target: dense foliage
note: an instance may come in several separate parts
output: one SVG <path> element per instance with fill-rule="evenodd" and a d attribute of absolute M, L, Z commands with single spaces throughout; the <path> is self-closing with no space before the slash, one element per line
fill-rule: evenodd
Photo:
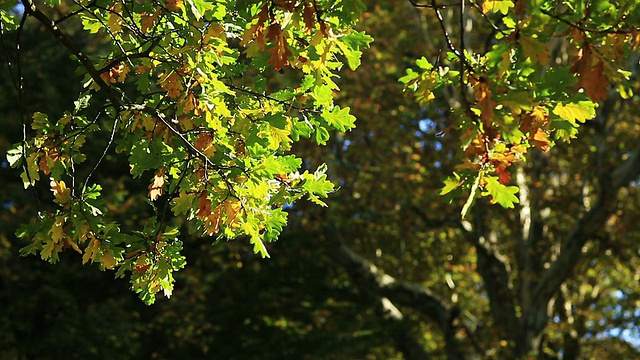
<path fill-rule="evenodd" d="M 366 47 L 372 38 L 349 28 L 363 11 L 357 2 L 240 2 L 170 1 L 165 3 L 105 1 L 79 2 L 62 5 L 54 0 L 45 3 L 63 14 L 49 15 L 35 2 L 23 1 L 23 13 L 12 17 L 11 12 L 3 11 L 3 25 L 8 31 L 18 27 L 19 17 L 35 19 L 71 53 L 81 66 L 83 89 L 73 108 L 56 119 L 36 110 L 29 125 L 33 132 L 7 154 L 10 166 L 23 168 L 22 179 L 26 189 L 46 175 L 58 209 L 40 211 L 38 223 L 23 226 L 17 235 L 32 241 L 21 253 L 38 255 L 54 264 L 66 247 L 83 254 L 82 263 L 98 261 L 103 268 L 116 269 L 119 277 L 130 271 L 132 287 L 146 303 L 152 303 L 158 290 L 170 297 L 174 281 L 172 273 L 185 265 L 179 231 L 165 223 L 168 210 L 196 222 L 201 235 L 234 238 L 244 234 L 262 257 L 269 257 L 264 243 L 275 240 L 286 223 L 287 214 L 281 207 L 305 196 L 320 205 L 334 185 L 325 178 L 326 166 L 300 173 L 302 160 L 288 153 L 292 142 L 306 136 L 323 145 L 328 139 L 330 129 L 352 129 L 355 120 L 347 108 L 333 105 L 334 77 L 341 64 L 334 59 L 340 53 L 353 70 L 359 65 L 360 47 Z M 141 229 L 129 233 L 107 215 L 106 204 L 101 196 L 102 184 L 92 174 L 112 147 L 129 158 L 131 176 L 149 179 L 148 198 L 156 211 Z M 107 37 L 95 52 L 83 51 L 64 30 L 79 25 L 94 38 Z M 109 139 L 102 156 L 88 161 L 84 169 L 86 138 L 90 132 L 100 132 Z M 268 75 L 285 69 L 298 72 L 297 80 L 278 90 L 268 84 Z"/>
<path fill-rule="evenodd" d="M 108 340 L 116 357 L 196 357 L 211 353 L 224 357 L 308 357 L 503 358 L 543 357 L 590 358 L 638 356 L 636 350 L 614 334 L 637 332 L 637 227 L 638 129 L 636 83 L 640 14 L 634 1 L 483 1 L 448 5 L 435 2 L 379 2 L 366 9 L 359 1 L 273 1 L 207 2 L 195 1 L 156 2 L 93 1 L 3 4 L 3 44 L 10 64 L 1 81 L 14 84 L 18 107 L 6 99 L 8 133 L 2 139 L 3 150 L 22 138 L 8 153 L 8 164 L 21 168 L 24 187 L 32 189 L 37 203 L 18 197 L 18 188 L 4 195 L 2 257 L 11 259 L 15 218 L 26 219 L 17 234 L 29 244 L 21 251 L 54 262 L 65 280 L 86 272 L 86 282 L 99 284 L 103 275 L 69 265 L 76 250 L 82 263 L 96 262 L 122 276 L 129 271 L 132 288 L 147 302 L 154 302 L 156 292 L 173 293 L 174 272 L 190 261 L 174 299 L 147 310 L 122 296 L 120 281 L 110 292 L 97 286 L 75 294 L 41 270 L 29 272 L 10 260 L 2 269 L 10 288 L 29 298 L 34 292 L 25 285 L 46 277 L 45 293 L 20 306 L 6 299 L 16 318 L 2 325 L 9 334 L 5 354 L 41 354 L 47 343 L 28 343 L 29 324 L 15 331 L 12 325 L 42 301 L 57 300 L 56 310 L 35 315 L 53 333 L 83 329 L 82 320 L 65 302 L 93 294 L 80 308 L 100 325 L 84 334 L 89 340 L 119 333 L 127 336 Z M 212 241 L 246 236 L 253 252 L 275 257 L 265 264 L 231 244 L 210 247 Z M 326 209 L 295 201 L 304 197 L 320 205 L 337 183 L 341 186 Z M 55 336 L 50 343 L 62 344 L 58 358 L 74 345 L 68 337 Z M 77 358 L 103 351 L 90 344 L 76 348 Z M 278 246 L 271 246 L 289 217 L 291 225 Z M 143 340 L 146 336 L 162 337 L 168 346 L 157 347 Z M 44 77 L 42 92 L 36 91 L 35 76 Z M 132 322 L 106 320 L 132 316 Z M 26 221 L 37 210 L 38 222 Z M 57 68 L 47 69 L 45 57 Z"/>

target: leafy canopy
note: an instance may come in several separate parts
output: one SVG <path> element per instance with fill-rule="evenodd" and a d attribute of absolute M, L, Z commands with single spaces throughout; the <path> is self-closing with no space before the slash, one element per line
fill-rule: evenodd
<path fill-rule="evenodd" d="M 31 134 L 7 153 L 12 167 L 20 168 L 25 189 L 47 180 L 57 207 L 39 212 L 39 221 L 23 225 L 16 235 L 31 242 L 21 250 L 22 254 L 36 254 L 54 264 L 63 250 L 70 248 L 81 254 L 83 263 L 96 262 L 104 269 L 115 269 L 118 277 L 129 274 L 132 287 L 146 303 L 152 303 L 158 291 L 170 297 L 174 284 L 173 272 L 186 266 L 179 231 L 168 225 L 167 212 L 193 221 L 201 235 L 228 238 L 247 237 L 258 255 L 269 257 L 265 243 L 276 240 L 288 218 L 282 207 L 305 197 L 320 205 L 334 187 L 325 175 L 326 165 L 314 171 L 302 170 L 302 160 L 289 153 L 293 143 L 303 137 L 324 145 L 332 130 L 347 131 L 355 126 L 348 107 L 334 106 L 333 92 L 339 90 L 334 80 L 345 62 L 353 70 L 360 64 L 361 48 L 366 48 L 373 38 L 352 28 L 364 9 L 360 1 L 234 1 L 174 0 L 128 2 L 109 0 L 64 2 L 49 0 L 46 5 L 24 0 L 24 13 L 16 12 L 11 1 L 1 1 L 3 31 L 30 25 L 20 18 L 35 18 L 38 22 L 72 54 L 85 78 L 75 107 L 57 119 L 36 111 L 30 121 Z M 104 158 L 86 158 L 87 134 L 93 132 L 109 139 L 104 155 L 113 149 L 128 158 L 132 176 L 148 183 L 148 202 L 156 211 L 143 228 L 129 233 L 110 218 L 101 193 L 100 178 L 91 177 Z M 69 35 L 79 25 L 91 36 L 104 41 L 99 50 L 87 51 Z M 280 90 L 270 84 L 269 77 L 288 76 L 291 85 Z"/>
<path fill-rule="evenodd" d="M 446 182 L 440 193 L 453 200 L 467 191 L 471 194 L 461 212 L 465 218 L 476 197 L 485 196 L 507 208 L 513 208 L 518 201 L 516 186 L 511 186 L 511 165 L 526 159 L 526 154 L 532 147 L 545 152 L 557 142 L 568 142 L 577 136 L 579 124 L 595 118 L 598 103 L 609 98 L 612 84 L 617 84 L 615 90 L 623 99 L 632 96 L 630 72 L 624 68 L 626 59 L 637 50 L 640 43 L 638 27 L 640 17 L 636 1 L 621 1 L 615 5 L 610 1 L 484 0 L 481 5 L 468 9 L 469 13 L 484 18 L 483 25 L 492 30 L 485 52 L 471 53 L 464 45 L 465 36 L 470 37 L 461 29 L 449 34 L 441 13 L 445 7 L 412 2 L 415 6 L 434 11 L 444 33 L 447 52 L 443 59 L 429 60 L 424 57 L 416 61 L 417 70 L 409 69 L 401 79 L 406 91 L 414 94 L 419 104 L 427 107 L 436 98 L 447 98 L 448 88 L 455 87 L 460 105 L 452 107 L 445 134 L 457 136 L 463 154 L 454 174 Z M 551 53 L 562 48 L 567 54 L 561 58 Z"/>
<path fill-rule="evenodd" d="M 57 119 L 36 111 L 32 117 L 29 134 L 7 154 L 10 165 L 23 170 L 21 176 L 25 189 L 47 181 L 57 207 L 39 212 L 39 221 L 22 226 L 17 235 L 31 242 L 21 253 L 38 255 L 51 262 L 59 261 L 59 253 L 68 247 L 82 254 L 83 263 L 98 262 L 103 269 L 115 269 L 118 276 L 130 275 L 132 286 L 148 304 L 159 290 L 170 296 L 173 286 L 173 272 L 185 266 L 178 229 L 168 225 L 167 212 L 194 222 L 201 235 L 231 238 L 246 237 L 262 257 L 269 257 L 265 243 L 276 240 L 288 218 L 283 206 L 305 197 L 320 205 L 335 186 L 326 178 L 326 165 L 312 171 L 303 169 L 303 161 L 288 152 L 301 137 L 326 145 L 331 130 L 348 131 L 356 123 L 348 108 L 334 105 L 335 79 L 344 65 L 355 70 L 372 38 L 352 28 L 365 10 L 361 0 L 250 0 L 238 1 L 168 0 L 129 2 L 106 0 L 64 2 L 49 0 L 43 5 L 26 0 L 21 14 L 10 1 L 0 1 L 3 32 L 19 29 L 27 16 L 35 19 L 70 52 L 84 75 L 83 90 L 72 109 Z M 581 2 L 484 0 L 474 8 L 491 26 L 494 35 L 484 54 L 466 51 L 463 28 L 456 34 L 446 33 L 440 6 L 412 4 L 432 9 L 442 26 L 448 50 L 443 59 L 420 59 L 400 80 L 424 107 L 449 88 L 459 89 L 458 104 L 452 107 L 446 134 L 457 136 L 463 158 L 440 192 L 450 200 L 470 192 L 461 214 L 465 218 L 477 197 L 484 196 L 509 209 L 518 203 L 517 186 L 511 186 L 511 165 L 524 159 L 531 147 L 546 151 L 557 142 L 574 139 L 580 124 L 593 118 L 599 101 L 609 98 L 609 83 L 619 84 L 616 90 L 623 97 L 632 96 L 622 62 L 640 43 L 637 26 L 640 22 L 634 1 L 623 1 L 617 7 L 605 1 Z M 109 218 L 99 180 L 91 176 L 111 149 L 128 157 L 131 175 L 148 183 L 148 201 L 155 211 L 142 230 L 128 232 Z M 87 133 L 102 133 L 109 140 L 101 158 L 86 158 Z M 67 34 L 76 24 L 106 45 L 89 51 Z M 565 62 L 551 64 L 551 42 L 565 41 L 569 49 Z M 290 84 L 279 90 L 271 79 L 281 72 Z"/>

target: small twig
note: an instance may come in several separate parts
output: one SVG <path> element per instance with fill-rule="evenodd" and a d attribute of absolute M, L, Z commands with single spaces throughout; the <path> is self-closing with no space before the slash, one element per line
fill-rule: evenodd
<path fill-rule="evenodd" d="M 439 9 L 443 9 L 447 7 L 460 5 L 460 3 L 450 3 L 446 4 L 436 5 L 434 0 L 431 4 L 421 4 L 417 2 L 414 0 L 408 0 L 410 4 L 414 7 L 419 8 Z"/>
<path fill-rule="evenodd" d="M 447 46 L 455 55 L 460 57 L 460 52 L 453 44 L 446 28 L 445 22 L 439 7 L 436 7 L 436 3 L 435 0 L 432 0 L 432 7 L 434 10 L 440 26 L 443 32 L 445 40 Z"/>
<path fill-rule="evenodd" d="M 637 28 L 627 29 L 614 29 L 614 27 L 610 27 L 606 29 L 594 29 L 583 26 L 572 22 L 541 8 L 540 11 L 544 14 L 564 23 L 568 25 L 584 32 L 604 34 L 630 34 L 638 30 Z"/>
<path fill-rule="evenodd" d="M 465 67 L 466 61 L 464 51 L 465 53 L 465 23 L 464 19 L 465 9 L 465 0 L 462 0 L 460 4 L 460 16 L 459 20 L 460 32 L 460 51 L 459 55 L 461 64 L 460 79 L 461 91 L 461 95 L 463 103 L 466 99 L 466 94 L 467 88 L 466 83 L 464 77 Z"/>
<path fill-rule="evenodd" d="M 258 98 L 270 100 L 289 107 L 289 109 L 294 109 L 300 112 L 305 112 L 318 114 L 322 113 L 318 110 L 306 108 L 302 108 L 293 104 L 292 102 L 288 102 L 284 100 L 280 100 L 272 97 L 268 95 L 261 94 L 257 92 L 239 87 L 232 84 L 225 84 L 230 88 L 234 90 L 246 93 L 254 96 Z"/>
<path fill-rule="evenodd" d="M 133 63 L 129 60 L 127 56 L 127 52 L 111 30 L 109 26 L 106 25 L 102 19 L 97 16 L 91 11 L 87 7 L 76 0 L 72 1 L 94 17 L 104 28 L 125 57 L 126 57 L 130 64 L 133 68 Z M 119 17 L 126 25 L 126 19 L 120 14 L 112 10 L 97 6 L 97 8 L 108 12 Z M 133 32 L 127 25 L 126 28 Z"/>
<path fill-rule="evenodd" d="M 470 1 L 471 4 L 481 15 L 490 25 L 493 29 L 494 30 L 506 36 L 507 34 L 501 29 L 484 13 L 476 1 Z"/>
<path fill-rule="evenodd" d="M 131 59 L 150 57 L 150 54 L 153 50 L 159 43 L 162 37 L 156 37 L 151 43 L 149 47 L 145 51 L 129 55 L 125 54 L 110 61 L 97 71 L 102 74 L 108 71 L 117 64 L 127 59 L 131 63 Z M 140 47 L 144 45 L 143 43 Z"/>
<path fill-rule="evenodd" d="M 116 128 L 117 130 L 118 121 L 120 117 L 119 113 L 115 118 L 108 143 L 100 157 L 92 169 L 87 176 L 83 184 L 83 193 L 86 188 L 89 180 L 92 175 L 97 169 L 106 155 L 112 144 L 115 138 Z"/>
<path fill-rule="evenodd" d="M 74 16 L 75 16 L 84 11 L 86 11 L 86 10 L 82 8 L 80 9 L 67 14 L 64 16 L 54 21 L 56 22 L 53 22 L 57 25 L 61 23 Z M 95 0 L 85 6 L 88 7 L 86 8 L 94 6 L 96 4 L 96 0 Z"/>

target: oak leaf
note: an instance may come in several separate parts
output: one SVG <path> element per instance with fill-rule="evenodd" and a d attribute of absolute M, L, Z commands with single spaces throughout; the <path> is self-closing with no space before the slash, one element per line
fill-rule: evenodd
<path fill-rule="evenodd" d="M 211 214 L 211 200 L 208 199 L 207 194 L 207 193 L 203 191 L 200 196 L 198 201 L 196 214 L 198 218 L 202 219 L 206 219 L 209 214 Z"/>
<path fill-rule="evenodd" d="M 61 205 L 66 204 L 70 200 L 71 196 L 71 189 L 67 188 L 64 181 L 57 181 L 51 178 L 50 184 L 51 190 L 54 196 L 54 202 L 55 202 Z"/>
<path fill-rule="evenodd" d="M 114 268 L 116 264 L 116 260 L 114 256 L 110 253 L 108 249 L 104 248 L 102 254 L 100 258 L 100 261 L 104 267 L 105 268 L 109 269 L 113 269 Z"/>
<path fill-rule="evenodd" d="M 549 52 L 545 44 L 541 42 L 536 38 L 532 37 L 524 36 L 520 38 L 519 42 L 522 48 L 523 59 L 529 58 L 534 61 L 542 65 L 546 65 L 550 61 L 550 57 Z"/>
<path fill-rule="evenodd" d="M 148 186 L 149 192 L 149 198 L 153 201 L 157 200 L 163 193 L 163 187 L 165 183 L 165 170 L 166 169 L 162 168 L 159 173 L 155 174 L 151 184 Z"/>
<path fill-rule="evenodd" d="M 602 60 L 593 55 L 589 45 L 586 45 L 579 50 L 578 54 L 573 61 L 573 65 L 570 69 L 571 74 L 572 73 L 578 74 L 579 78 L 577 85 L 578 88 L 583 88 L 587 96 L 595 103 L 608 98 L 607 90 L 610 85 L 608 80 L 604 74 L 604 64 Z"/>
<path fill-rule="evenodd" d="M 167 0 L 166 3 L 166 8 L 172 11 L 183 10 L 184 8 L 183 0 Z"/>
<path fill-rule="evenodd" d="M 492 125 L 492 120 L 494 116 L 494 111 L 496 104 L 493 99 L 493 94 L 488 85 L 486 81 L 480 81 L 475 84 L 474 88 L 476 91 L 475 96 L 478 102 L 477 104 L 480 110 L 480 116 L 486 133 L 490 132 Z"/>
<path fill-rule="evenodd" d="M 222 221 L 222 214 L 223 214 L 222 210 L 223 206 L 221 204 L 216 207 L 212 213 L 208 215 L 204 222 L 205 232 L 207 235 L 211 236 L 219 232 Z"/>
<path fill-rule="evenodd" d="M 215 153 L 215 146 L 213 146 L 213 135 L 209 132 L 203 132 L 205 133 L 200 133 L 198 137 L 194 143 L 194 147 L 203 153 L 205 156 L 210 157 Z"/>
<path fill-rule="evenodd" d="M 485 0 L 482 5 L 482 11 L 484 15 L 491 11 L 497 13 L 499 12 L 506 16 L 510 8 L 514 7 L 514 2 L 510 0 Z"/>
<path fill-rule="evenodd" d="M 313 6 L 313 2 L 305 1 L 304 4 L 304 9 L 302 13 L 303 20 L 306 28 L 307 33 L 311 32 L 315 25 L 315 18 L 316 12 Z"/>
<path fill-rule="evenodd" d="M 161 11 L 161 9 L 157 9 L 154 13 L 150 15 L 146 13 L 141 14 L 141 33 L 146 34 L 150 28 L 153 28 L 156 18 L 160 15 Z"/>
<path fill-rule="evenodd" d="M 545 151 L 549 150 L 550 146 L 550 141 L 547 137 L 547 133 L 544 131 L 538 128 L 530 137 L 530 144 L 538 148 L 543 151 Z"/>
<path fill-rule="evenodd" d="M 163 75 L 163 78 L 161 78 L 160 85 L 163 89 L 167 91 L 167 95 L 171 98 L 178 98 L 181 94 L 184 89 L 184 85 L 182 83 L 179 74 L 175 71 Z"/>
<path fill-rule="evenodd" d="M 553 110 L 553 113 L 557 115 L 561 118 L 568 121 L 573 125 L 576 125 L 576 121 L 583 123 L 588 120 L 592 119 L 596 115 L 595 108 L 596 104 L 592 102 L 588 101 L 581 101 L 576 103 L 561 104 L 557 104 Z"/>
<path fill-rule="evenodd" d="M 274 70 L 279 71 L 284 67 L 289 65 L 289 60 L 287 59 L 293 55 L 291 51 L 288 46 L 285 36 L 284 32 L 280 29 L 279 24 L 273 24 L 269 29 L 269 34 L 274 36 L 276 40 L 274 46 L 264 52 L 268 53 L 271 56 L 267 63 L 273 66 Z"/>

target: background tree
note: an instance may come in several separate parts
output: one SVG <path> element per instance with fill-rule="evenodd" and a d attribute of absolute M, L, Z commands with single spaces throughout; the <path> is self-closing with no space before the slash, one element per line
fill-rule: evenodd
<path fill-rule="evenodd" d="M 631 258 L 617 259 L 611 246 L 612 220 L 624 206 L 618 200 L 635 198 L 638 169 L 635 155 L 637 140 L 633 132 L 617 133 L 622 109 L 636 110 L 637 98 L 629 98 L 628 91 L 638 91 L 631 81 L 621 95 L 601 84 L 594 96 L 587 84 L 595 75 L 578 73 L 587 44 L 605 44 L 619 36 L 627 39 L 634 24 L 615 23 L 605 31 L 589 33 L 590 26 L 575 25 L 561 16 L 557 36 L 578 31 L 584 37 L 573 51 L 571 40 L 555 40 L 537 50 L 555 65 L 550 71 L 540 59 L 526 58 L 528 42 L 542 37 L 524 38 L 527 28 L 519 28 L 507 42 L 516 41 L 516 45 L 496 45 L 493 37 L 505 28 L 477 27 L 491 20 L 491 12 L 481 8 L 469 11 L 466 35 L 467 52 L 502 59 L 495 52 L 523 58 L 521 70 L 531 66 L 511 82 L 493 87 L 506 72 L 493 72 L 491 59 L 482 70 L 488 93 L 499 94 L 501 86 L 508 86 L 509 92 L 495 98 L 493 106 L 480 111 L 479 128 L 464 122 L 465 102 L 469 102 L 473 115 L 487 98 L 477 98 L 482 89 L 475 89 L 475 101 L 460 99 L 460 89 L 444 87 L 433 101 L 404 120 L 397 115 L 406 104 L 387 104 L 393 91 L 384 80 L 376 84 L 376 91 L 366 90 L 359 101 L 350 86 L 343 90 L 354 104 L 354 113 L 361 120 L 354 137 L 333 147 L 342 150 L 337 161 L 347 199 L 331 207 L 329 224 L 337 224 L 327 237 L 340 240 L 395 277 L 395 283 L 346 248 L 333 248 L 341 264 L 346 265 L 355 286 L 374 295 L 372 305 L 383 306 L 386 298 L 411 317 L 418 311 L 421 323 L 428 322 L 439 330 L 441 352 L 451 359 L 468 356 L 518 358 L 527 356 L 577 358 L 584 342 L 584 358 L 604 356 L 586 351 L 605 332 L 601 315 L 635 297 L 636 280 Z M 499 145 L 513 140 L 498 134 L 516 113 L 511 99 L 521 90 L 535 97 L 535 87 L 560 81 L 555 89 L 567 95 L 582 88 L 596 102 L 608 98 L 599 108 L 596 119 L 572 142 L 545 153 L 531 151 L 524 166 L 501 168 L 491 157 L 505 158 L 498 153 L 526 143 L 527 136 L 514 138 L 523 144 Z M 474 198 L 473 182 L 492 172 L 509 186 L 518 186 L 520 203 L 514 212 L 478 204 L 463 221 L 434 198 L 440 179 L 454 171 L 459 174 L 452 186 L 469 186 L 472 196 L 458 203 L 458 209 L 468 209 Z M 432 4 L 412 4 L 426 12 L 426 41 L 408 40 L 408 44 L 432 44 L 419 52 L 431 54 L 432 64 L 457 58 L 440 54 L 439 50 L 460 47 L 460 33 L 454 33 L 459 16 L 455 9 L 442 10 Z M 412 46 L 385 40 L 377 42 L 362 63 L 382 69 L 393 69 L 392 63 L 404 63 L 400 55 Z M 566 135 L 561 114 L 556 118 L 541 118 L 546 141 L 539 143 L 533 136 L 528 145 L 546 151 L 552 135 L 560 143 Z M 430 97 L 432 69 L 422 59 L 423 72 L 416 88 L 423 99 Z M 396 14 L 407 17 L 407 6 L 376 6 L 390 20 Z M 570 15 L 585 22 L 594 21 L 587 10 Z M 524 24 L 537 22 L 535 13 L 537 4 L 525 3 L 532 16 Z M 469 145 L 461 155 L 457 135 L 470 140 Z M 524 134 L 531 120 L 525 115 L 517 125 Z M 490 123 L 484 123 L 481 115 L 487 109 L 495 111 Z M 376 24 L 366 28 L 378 41 L 385 36 L 375 31 Z M 433 34 L 444 30 L 450 35 L 438 42 Z M 632 304 L 624 313 L 637 315 L 637 303 Z M 621 268 L 626 268 L 623 282 L 614 280 Z M 603 63 L 594 60 L 590 71 L 598 72 Z M 610 356 L 628 349 L 624 345 L 611 350 Z M 552 29 L 555 13 L 543 21 Z M 631 55 L 627 66 L 635 67 L 637 55 Z M 628 243 L 627 248 L 637 256 L 637 245 Z M 505 169 L 514 177 L 501 179 Z M 474 144 L 487 144 L 486 137 L 493 138 L 487 147 Z M 636 119 L 630 115 L 628 124 L 636 124 Z M 469 170 L 481 176 L 468 178 Z M 383 29 L 393 29 L 393 19 Z M 415 271 L 421 261 L 425 270 Z M 638 332 L 634 325 L 622 327 Z M 535 74 L 548 74 L 536 81 Z M 465 161 L 457 164 L 456 153 Z M 386 51 L 397 43 L 400 49 Z M 546 112 L 552 116 L 558 105 Z M 500 107 L 499 98 L 509 99 Z M 517 47 L 506 53 L 499 49 Z M 513 85 L 524 79 L 528 84 Z M 358 173 L 351 170 L 359 163 Z M 561 71 L 570 76 L 558 77 Z M 538 89 L 548 97 L 549 91 Z"/>

